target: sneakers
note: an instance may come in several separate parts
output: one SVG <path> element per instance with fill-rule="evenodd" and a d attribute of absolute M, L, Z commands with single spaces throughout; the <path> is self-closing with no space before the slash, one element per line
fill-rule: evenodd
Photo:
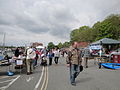
<path fill-rule="evenodd" d="M 27 75 L 30 75 L 30 72 L 27 72 Z"/>
<path fill-rule="evenodd" d="M 88 66 L 84 67 L 87 68 L 88 68 Z"/>
<path fill-rule="evenodd" d="M 30 72 L 30 74 L 33 74 L 33 72 Z"/>
<path fill-rule="evenodd" d="M 75 81 L 74 83 L 71 83 L 71 85 L 76 86 L 76 85 Z"/>
<path fill-rule="evenodd" d="M 33 74 L 33 72 L 27 72 L 27 75 Z"/>

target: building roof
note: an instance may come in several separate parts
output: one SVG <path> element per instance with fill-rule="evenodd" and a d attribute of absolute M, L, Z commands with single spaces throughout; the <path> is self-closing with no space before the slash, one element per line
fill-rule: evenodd
<path fill-rule="evenodd" d="M 83 48 L 88 46 L 89 43 L 87 42 L 79 42 L 78 45 L 79 47 L 83 47 Z"/>

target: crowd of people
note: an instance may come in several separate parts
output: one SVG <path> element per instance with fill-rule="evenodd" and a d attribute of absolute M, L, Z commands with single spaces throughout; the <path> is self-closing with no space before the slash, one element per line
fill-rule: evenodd
<path fill-rule="evenodd" d="M 15 57 L 13 58 L 18 59 L 24 59 L 24 63 L 26 64 L 27 70 L 27 75 L 28 75 L 32 74 L 35 68 L 38 64 L 38 59 L 40 62 L 40 64 L 44 66 L 48 64 L 50 67 L 53 63 L 53 59 L 54 61 L 54 62 L 56 65 L 59 64 L 59 60 L 60 56 L 64 57 L 66 53 L 66 61 L 67 65 L 70 69 L 70 80 L 72 85 L 75 85 L 75 80 L 79 74 L 81 70 L 80 71 L 81 67 L 83 70 L 82 64 L 82 60 L 84 60 L 84 67 L 87 68 L 88 68 L 88 60 L 90 56 L 90 50 L 87 48 L 86 48 L 83 50 L 78 49 L 78 45 L 77 42 L 74 42 L 68 50 L 61 50 L 58 48 L 57 47 L 53 49 L 47 50 L 46 47 L 39 50 L 32 46 L 31 47 L 27 47 L 25 51 L 24 49 L 24 52 L 20 52 L 18 47 L 15 51 Z"/>
<path fill-rule="evenodd" d="M 15 53 L 13 59 L 15 60 L 19 60 L 20 59 L 24 61 L 22 62 L 26 65 L 27 69 L 27 75 L 28 75 L 32 74 L 34 69 L 38 64 L 38 59 L 40 62 L 40 64 L 44 66 L 47 65 L 47 64 L 49 60 L 49 66 L 51 66 L 53 61 L 53 57 L 54 59 L 55 64 L 58 64 L 60 55 L 60 51 L 57 47 L 53 49 L 47 50 L 45 46 L 45 48 L 42 48 L 39 50 L 32 46 L 31 47 L 27 47 L 25 50 L 24 49 L 22 53 L 20 50 L 20 48 L 16 48 Z"/>

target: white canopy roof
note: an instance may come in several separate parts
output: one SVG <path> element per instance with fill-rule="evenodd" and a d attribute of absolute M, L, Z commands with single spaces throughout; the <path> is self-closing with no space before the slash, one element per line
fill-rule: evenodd
<path fill-rule="evenodd" d="M 38 46 L 35 48 L 43 49 L 45 47 L 43 46 Z"/>

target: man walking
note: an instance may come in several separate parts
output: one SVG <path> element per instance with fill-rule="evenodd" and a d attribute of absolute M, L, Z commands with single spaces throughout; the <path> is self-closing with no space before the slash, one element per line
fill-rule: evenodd
<path fill-rule="evenodd" d="M 31 46 L 29 49 L 28 47 L 27 54 L 26 62 L 27 66 L 27 75 L 29 75 L 33 73 L 33 60 L 35 59 L 36 55 L 36 54 L 33 48 Z"/>
<path fill-rule="evenodd" d="M 84 67 L 87 68 L 88 68 L 88 62 L 90 55 L 90 49 L 86 47 L 83 52 L 84 63 Z"/>
<path fill-rule="evenodd" d="M 54 52 L 54 58 L 55 64 L 58 64 L 58 60 L 60 56 L 60 53 L 57 47 L 56 50 Z"/>
<path fill-rule="evenodd" d="M 70 80 L 72 85 L 76 85 L 75 80 L 75 79 L 79 74 L 80 70 L 79 66 L 81 65 L 82 60 L 80 56 L 80 52 L 77 47 L 78 45 L 77 41 L 76 43 L 75 41 L 72 45 L 72 47 L 70 51 L 68 53 L 68 57 L 67 64 L 70 68 Z"/>

